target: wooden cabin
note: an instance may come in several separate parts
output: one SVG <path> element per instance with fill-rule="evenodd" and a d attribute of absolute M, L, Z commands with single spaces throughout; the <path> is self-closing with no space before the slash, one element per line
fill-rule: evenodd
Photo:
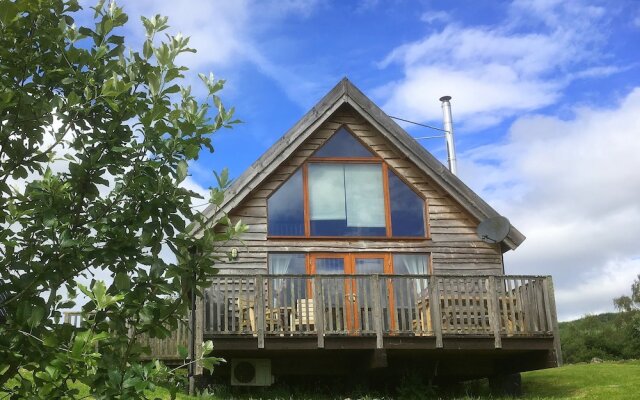
<path fill-rule="evenodd" d="M 479 222 L 499 214 L 456 177 L 349 81 L 345 78 L 335 87 L 234 182 L 219 210 L 204 211 L 213 220 L 226 212 L 233 221 L 242 220 L 250 229 L 239 240 L 223 244 L 220 253 L 238 255 L 233 261 L 219 265 L 220 271 L 200 300 L 197 324 L 204 340 L 213 339 L 216 353 L 229 361 L 218 373 L 230 375 L 233 384 L 269 384 L 272 376 L 300 374 L 346 374 L 373 370 L 397 374 L 409 368 L 431 378 L 465 378 L 503 375 L 560 365 L 561 361 L 553 286 L 550 276 L 505 276 L 503 253 L 517 248 L 526 238 L 512 225 L 505 240 L 494 244 L 484 242 L 475 234 Z"/>

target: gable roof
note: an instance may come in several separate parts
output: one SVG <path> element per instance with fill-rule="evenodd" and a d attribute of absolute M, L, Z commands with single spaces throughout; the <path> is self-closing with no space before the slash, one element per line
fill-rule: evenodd
<path fill-rule="evenodd" d="M 208 221 L 217 214 L 229 212 L 237 206 L 303 144 L 314 131 L 342 105 L 348 104 L 376 129 L 424 173 L 446 192 L 472 216 L 480 221 L 499 214 L 432 155 L 347 79 L 343 79 L 239 177 L 232 184 L 225 194 L 225 199 L 217 211 L 212 205 L 203 211 Z M 526 237 L 511 225 L 509 234 L 503 243 L 507 247 L 505 250 L 517 248 Z M 191 233 L 196 234 L 201 230 L 197 225 Z"/>

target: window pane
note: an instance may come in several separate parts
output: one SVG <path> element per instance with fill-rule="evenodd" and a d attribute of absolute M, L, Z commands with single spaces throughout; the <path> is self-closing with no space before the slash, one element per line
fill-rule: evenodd
<path fill-rule="evenodd" d="M 278 275 L 291 274 L 306 274 L 306 258 L 304 253 L 273 253 L 268 255 L 269 273 Z"/>
<path fill-rule="evenodd" d="M 404 312 L 407 316 L 412 312 L 410 305 L 415 301 L 414 296 L 423 297 L 427 295 L 426 290 L 428 283 L 427 278 L 412 278 L 407 281 L 398 281 L 398 285 L 394 286 L 395 303 L 398 308 L 398 313 Z M 427 270 L 428 256 L 425 254 L 393 254 L 393 266 L 395 275 L 427 275 Z M 410 309 L 403 309 L 408 306 Z"/>
<path fill-rule="evenodd" d="M 393 254 L 393 260 L 394 274 L 399 275 L 427 275 L 427 268 L 428 258 L 426 254 Z"/>
<path fill-rule="evenodd" d="M 337 164 L 309 164 L 309 196 L 310 216 L 311 220 L 346 220 L 345 200 L 345 186 L 343 165 Z"/>
<path fill-rule="evenodd" d="M 303 192 L 302 171 L 298 170 L 268 198 L 268 231 L 269 235 L 284 236 L 304 236 L 304 213 Z"/>
<path fill-rule="evenodd" d="M 386 232 L 385 226 L 384 203 L 380 164 L 328 164 L 310 163 L 309 168 L 309 195 L 311 236 L 385 236 Z"/>
<path fill-rule="evenodd" d="M 345 171 L 347 227 L 368 227 L 385 228 L 385 212 L 382 179 L 382 170 L 380 164 L 345 164 Z"/>
<path fill-rule="evenodd" d="M 271 307 L 294 307 L 299 298 L 304 298 L 306 293 L 306 279 L 295 277 L 282 277 L 278 278 L 269 278 L 270 296 Z M 300 275 L 306 275 L 306 258 L 304 253 L 272 253 L 268 255 L 268 265 L 270 274 L 279 275 L 291 274 Z"/>
<path fill-rule="evenodd" d="M 330 139 L 313 154 L 313 157 L 375 157 L 375 155 L 366 148 L 345 129 L 341 127 Z"/>
<path fill-rule="evenodd" d="M 316 261 L 315 269 L 316 274 L 344 274 L 344 258 L 340 257 L 341 258 L 317 258 Z"/>
<path fill-rule="evenodd" d="M 392 236 L 397 237 L 425 237 L 424 200 L 400 179 L 393 171 L 389 170 L 388 178 L 389 182 L 389 189 L 391 216 Z"/>
<path fill-rule="evenodd" d="M 355 264 L 355 274 L 384 274 L 384 260 L 381 258 L 359 258 L 358 259 L 356 255 Z"/>

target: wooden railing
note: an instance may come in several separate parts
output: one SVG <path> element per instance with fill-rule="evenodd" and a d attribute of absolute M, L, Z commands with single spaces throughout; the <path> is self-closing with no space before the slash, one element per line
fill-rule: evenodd
<path fill-rule="evenodd" d="M 496 347 L 501 347 L 502 337 L 552 335 L 557 325 L 551 277 L 537 276 L 418 276 L 366 275 L 318 275 L 312 276 L 287 275 L 217 276 L 204 292 L 204 335 L 251 335 L 257 337 L 259 347 L 263 346 L 265 337 L 317 335 L 319 348 L 323 346 L 325 335 L 375 336 L 381 348 L 384 336 L 434 336 L 438 347 L 442 347 L 442 337 L 449 335 L 477 335 L 494 337 Z"/>
<path fill-rule="evenodd" d="M 137 336 L 137 342 L 143 346 L 148 346 L 151 351 L 142 358 L 147 359 L 159 359 L 167 361 L 176 361 L 182 359 L 178 350 L 178 346 L 182 346 L 188 349 L 189 341 L 189 319 L 183 319 L 178 325 L 177 329 L 171 331 L 171 335 L 163 339 L 155 338 L 151 338 L 148 334 L 144 333 Z M 85 320 L 85 315 L 80 312 L 66 312 L 64 315 L 64 322 L 72 325 L 77 328 L 80 328 Z"/>

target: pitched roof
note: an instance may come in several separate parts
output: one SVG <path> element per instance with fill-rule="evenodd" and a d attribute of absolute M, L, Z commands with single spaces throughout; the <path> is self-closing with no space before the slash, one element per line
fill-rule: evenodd
<path fill-rule="evenodd" d="M 456 201 L 471 215 L 480 221 L 499 214 L 441 163 L 347 79 L 345 77 L 273 145 L 239 177 L 234 181 L 226 193 L 224 201 L 216 213 L 214 207 L 210 206 L 203 212 L 208 220 L 216 214 L 229 212 L 237 206 L 268 177 L 273 173 L 280 164 L 295 152 L 302 143 L 329 117 L 342 105 L 347 104 L 351 106 L 412 162 Z M 524 241 L 525 236 L 512 226 L 504 243 L 508 249 L 515 249 Z M 201 228 L 195 226 L 191 233 L 197 234 Z"/>

